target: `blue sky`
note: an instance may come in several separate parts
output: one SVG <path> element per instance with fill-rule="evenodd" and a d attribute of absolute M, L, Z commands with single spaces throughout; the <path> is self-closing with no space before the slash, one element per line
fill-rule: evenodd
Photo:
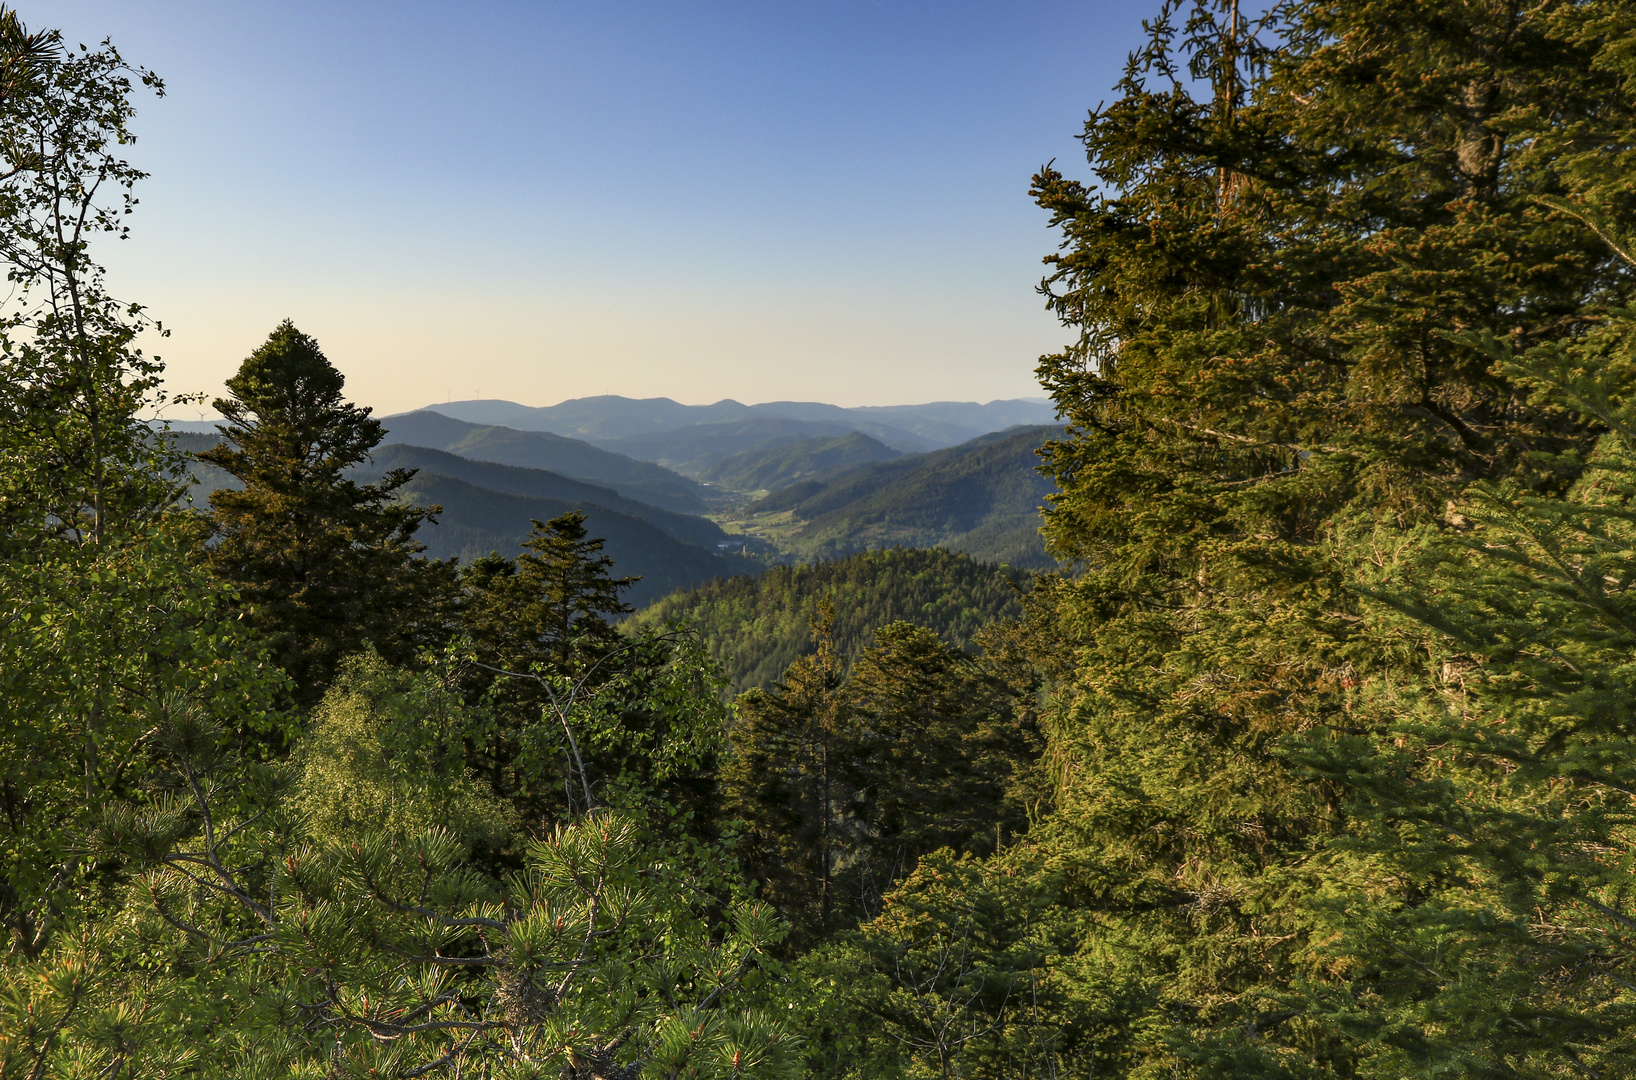
<path fill-rule="evenodd" d="M 1088 109 L 1109 95 L 1149 6 L 1099 2 L 673 2 L 307 3 L 58 0 L 19 8 L 30 26 L 58 25 L 73 42 L 112 37 L 126 56 L 165 77 L 167 97 L 142 103 L 131 159 L 150 172 L 130 240 L 102 252 L 118 294 L 145 302 L 173 331 L 162 344 L 172 389 L 219 392 L 221 382 L 281 318 L 292 317 L 349 377 L 349 395 L 386 413 L 451 398 L 500 397 L 536 404 L 607 392 L 687 401 L 809 399 L 848 405 L 1035 395 L 1034 362 L 1066 338 L 1033 291 L 1055 239 L 1025 193 L 1033 170 L 1052 157 L 1084 173 L 1077 135 Z"/>

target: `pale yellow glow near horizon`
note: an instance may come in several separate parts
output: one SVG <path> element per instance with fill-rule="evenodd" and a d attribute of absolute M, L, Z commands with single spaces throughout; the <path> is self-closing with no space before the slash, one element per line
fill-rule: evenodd
<path fill-rule="evenodd" d="M 828 297 L 771 298 L 670 292 L 645 307 L 586 294 L 537 296 L 349 288 L 280 289 L 277 296 L 240 291 L 149 296 L 149 307 L 172 329 L 170 338 L 146 344 L 166 359 L 166 389 L 173 394 L 198 391 L 220 397 L 223 382 L 285 316 L 320 342 L 330 360 L 347 376 L 347 397 L 383 416 L 449 400 L 500 398 L 537 406 L 585 396 L 668 397 L 692 405 L 733 398 L 743 402 L 805 400 L 852 406 L 1040 396 L 1032 374 L 1037 355 L 1061 346 L 1062 330 L 1042 316 L 1039 332 L 1019 341 L 1016 317 L 975 324 L 953 305 L 917 304 L 907 318 L 900 298 Z M 171 419 L 194 419 L 200 408 L 179 407 L 166 413 Z"/>

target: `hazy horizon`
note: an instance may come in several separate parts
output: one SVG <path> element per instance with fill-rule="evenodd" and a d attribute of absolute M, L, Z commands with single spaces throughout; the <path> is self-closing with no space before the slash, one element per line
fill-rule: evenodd
<path fill-rule="evenodd" d="M 472 398 L 429 402 L 387 412 L 367 402 L 352 398 L 348 398 L 358 405 L 371 408 L 373 417 L 380 418 L 422 410 L 437 411 L 438 405 L 510 404 L 532 409 L 549 408 L 573 402 L 606 397 L 614 397 L 638 402 L 668 400 L 687 407 L 705 407 L 731 402 L 753 407 L 783 404 L 839 404 L 821 399 L 772 399 L 764 401 L 747 401 L 729 396 L 708 401 L 685 401 L 666 395 L 635 396 L 630 394 L 586 395 L 541 403 L 526 402 L 508 398 Z M 971 404 L 986 406 L 1009 401 L 1049 404 L 1051 399 L 1043 393 L 983 399 L 937 398 L 857 406 L 837 405 L 842 408 L 904 408 L 941 404 Z M 149 419 L 188 422 L 217 423 L 222 417 L 207 406 L 173 406 Z"/>
<path fill-rule="evenodd" d="M 1139 15 L 1109 0 L 1015 5 L 848 0 L 770 5 L 617 0 L 595 5 L 505 0 L 461 11 L 421 0 L 219 5 L 196 0 L 60 0 L 19 9 L 30 26 L 60 26 L 71 44 L 111 37 L 127 58 L 167 80 L 164 100 L 139 92 L 130 161 L 147 172 L 129 242 L 99 245 L 115 295 L 142 303 L 174 333 L 144 345 L 167 359 L 170 390 L 221 394 L 221 383 L 284 317 L 318 339 L 357 399 L 387 414 L 449 397 L 540 401 L 639 391 L 680 400 L 823 400 L 849 407 L 939 399 L 990 400 L 1036 395 L 1034 364 L 1068 338 L 1034 291 L 1058 239 L 1026 194 L 1031 174 L 1050 158 L 1085 176 L 1079 135 L 1087 110 L 1108 95 L 1141 31 Z"/>

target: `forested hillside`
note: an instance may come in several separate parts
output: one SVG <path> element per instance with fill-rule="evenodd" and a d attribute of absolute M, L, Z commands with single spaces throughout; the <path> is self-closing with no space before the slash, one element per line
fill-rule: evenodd
<path fill-rule="evenodd" d="M 891 460 L 899 456 L 899 452 L 860 432 L 854 432 L 843 436 L 758 444 L 719 462 L 701 474 L 702 480 L 737 491 L 751 493 L 780 489 L 799 482 L 826 480 L 858 466 Z"/>
<path fill-rule="evenodd" d="M 533 469 L 555 454 L 691 506 L 700 484 L 570 439 L 437 417 L 374 419 L 317 340 L 286 319 L 249 350 L 215 402 L 223 435 L 193 458 L 230 480 L 189 503 L 176 488 L 191 459 L 144 420 L 168 406 L 145 307 L 111 294 L 99 257 L 139 208 L 133 124 L 159 81 L 103 45 L 79 48 L 0 9 L 0 250 L 10 280 L 0 361 L 0 1061 L 0 1078 L 295 1077 L 809 1080 L 1543 1080 L 1636 1076 L 1636 374 L 1636 7 L 1625 1 L 1353 0 L 1273 6 L 1249 19 L 1236 3 L 1196 0 L 1146 11 L 1146 42 L 1084 126 L 1085 166 L 1043 166 L 1030 189 L 1051 225 L 1042 295 L 1069 339 L 1037 369 L 1062 426 L 1020 428 L 775 491 L 745 523 L 813 552 L 853 544 L 886 548 L 677 592 L 637 614 L 624 535 L 714 560 L 647 521 L 405 468 L 365 469 L 395 423 L 446 450 Z M 427 557 L 434 497 L 451 517 L 545 513 L 513 549 L 455 562 Z M 1039 576 L 940 550 L 889 549 L 905 540 L 1038 556 Z M 620 424 L 688 406 L 619 400 Z"/>
<path fill-rule="evenodd" d="M 581 441 L 538 431 L 521 431 L 505 427 L 468 424 L 427 410 L 386 418 L 386 442 L 434 448 L 475 460 L 526 468 L 543 469 L 618 491 L 623 496 L 679 513 L 696 513 L 704 510 L 703 488 L 696 482 L 657 465 L 603 450 Z"/>
<path fill-rule="evenodd" d="M 1044 427 L 1016 429 L 986 436 L 949 449 L 857 467 L 825 480 L 806 480 L 769 494 L 749 507 L 756 523 L 776 523 L 780 542 L 793 551 L 818 558 L 883 546 L 938 546 L 967 553 L 977 559 L 1039 569 L 1056 567 L 1039 534 L 1039 513 L 1055 484 L 1039 472 L 1038 448 L 1059 429 Z"/>
<path fill-rule="evenodd" d="M 547 521 L 576 511 L 582 513 L 589 533 L 606 540 L 606 550 L 623 573 L 641 578 L 629 590 L 629 600 L 642 605 L 677 589 L 760 568 L 755 564 L 718 555 L 715 550 L 678 538 L 672 532 L 645 519 L 588 501 L 510 494 L 428 470 L 417 474 L 399 489 L 400 496 L 419 507 L 441 507 L 436 520 L 425 523 L 416 534 L 429 559 L 458 558 L 463 565 L 493 552 L 512 557 L 531 532 L 531 521 Z"/>
<path fill-rule="evenodd" d="M 728 536 L 719 526 L 704 518 L 671 511 L 620 496 L 616 491 L 546 470 L 505 465 L 465 458 L 442 451 L 399 443 L 387 443 L 374 448 L 366 461 L 353 468 L 352 474 L 364 480 L 377 480 L 388 473 L 400 469 L 460 480 L 488 491 L 586 506 L 593 505 L 648 522 L 679 541 L 712 550 Z M 206 462 L 193 460 L 189 469 L 196 481 L 192 494 L 200 501 L 218 487 L 237 484 L 230 475 Z M 175 448 L 194 455 L 218 444 L 220 436 L 182 432 L 171 435 Z M 525 535 L 528 527 L 526 517 L 518 520 L 517 527 L 500 531 L 508 538 Z M 443 524 L 463 528 L 461 520 L 445 518 Z M 492 519 L 497 508 L 483 508 L 484 516 Z M 485 532 L 486 526 L 472 526 Z"/>
<path fill-rule="evenodd" d="M 848 663 L 857 657 L 880 627 L 902 620 L 931 629 L 953 648 L 973 649 L 980 629 L 997 620 L 1019 616 L 1027 578 L 949 551 L 893 548 L 801 565 L 777 567 L 758 577 L 739 576 L 673 594 L 641 610 L 632 620 L 636 628 L 658 628 L 674 620 L 697 629 L 736 690 L 768 686 L 813 647 L 812 624 L 825 598 L 834 606 L 833 641 L 838 656 Z"/>

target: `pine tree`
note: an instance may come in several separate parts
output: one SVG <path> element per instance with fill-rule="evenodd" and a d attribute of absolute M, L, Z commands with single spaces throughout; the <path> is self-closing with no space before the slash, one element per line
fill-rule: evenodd
<path fill-rule="evenodd" d="M 198 456 L 238 479 L 241 489 L 220 488 L 210 495 L 213 541 L 206 554 L 219 575 L 237 589 L 251 623 L 272 641 L 277 661 L 295 681 L 297 702 L 310 705 L 321 697 L 343 657 L 369 644 L 399 663 L 447 635 L 453 565 L 415 558 L 423 548 L 412 536 L 438 509 L 415 507 L 394 498 L 413 473 L 396 469 L 376 484 L 360 484 L 346 476 L 383 438 L 382 425 L 343 397 L 344 378 L 313 341 L 286 319 L 226 383 L 233 396 L 213 403 L 226 420 L 223 442 Z"/>
<path fill-rule="evenodd" d="M 98 929 L 99 963 L 122 974 L 124 994 L 80 998 L 83 1016 L 38 1008 L 70 996 L 83 969 L 46 986 L 31 972 L 0 990 L 0 1065 L 56 1076 L 88 1061 L 135 1076 L 191 1070 L 242 1076 L 419 1075 L 614 1078 L 648 1074 L 721 1078 L 791 1075 L 794 1040 L 773 1011 L 782 969 L 769 955 L 783 931 L 769 905 L 745 898 L 726 849 L 661 838 L 647 814 L 609 808 L 526 835 L 464 758 L 461 735 L 483 721 L 458 695 L 449 670 L 406 672 L 367 654 L 349 658 L 294 750 L 288 778 L 235 769 L 236 749 L 209 712 L 182 698 L 156 714 L 145 768 L 157 789 L 86 840 L 96 859 L 123 864 L 130 874 L 120 918 Z M 504 845 L 519 854 L 500 874 L 472 859 L 472 851 Z"/>

